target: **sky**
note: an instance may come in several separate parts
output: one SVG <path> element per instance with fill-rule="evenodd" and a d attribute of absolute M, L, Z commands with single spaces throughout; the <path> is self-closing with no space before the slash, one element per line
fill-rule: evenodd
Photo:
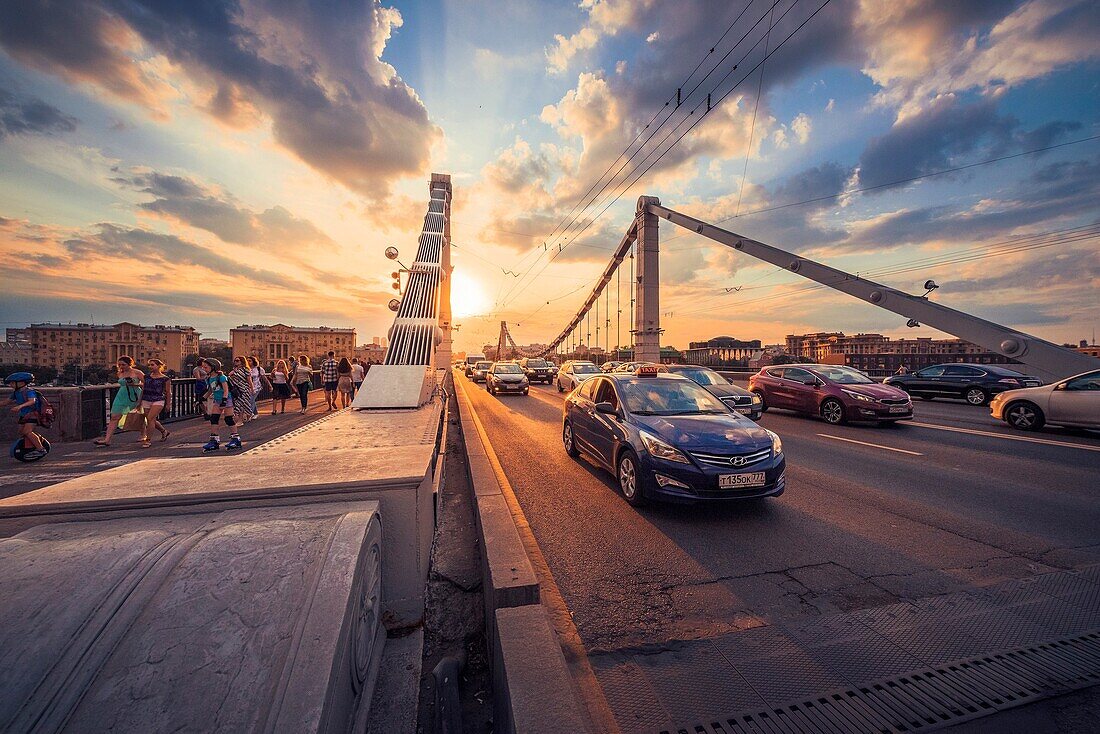
<path fill-rule="evenodd" d="M 1060 343 L 1092 338 L 1100 319 L 1100 4 L 1090 0 L 580 0 L 431 0 L 420 2 L 310 0 L 26 0 L 0 4 L 0 327 L 43 321 L 193 325 L 209 337 L 225 338 L 233 325 L 261 323 L 355 327 L 362 342 L 389 329 L 392 267 L 382 251 L 392 244 L 411 260 L 426 207 L 431 172 L 450 173 L 457 348 L 495 343 L 502 319 L 520 344 L 550 341 L 582 303 L 630 224 L 640 195 L 739 233 L 919 295 L 929 277 L 940 285 L 933 300 Z M 787 334 L 831 330 L 939 337 L 940 333 L 825 289 L 664 222 L 660 225 L 662 343 L 678 346 L 719 335 L 777 343 Z M 612 323 L 600 333 L 599 345 L 629 344 L 629 271 L 600 305 Z"/>

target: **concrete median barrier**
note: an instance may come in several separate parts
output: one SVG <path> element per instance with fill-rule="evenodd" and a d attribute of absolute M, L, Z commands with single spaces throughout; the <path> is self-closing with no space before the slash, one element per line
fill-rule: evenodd
<path fill-rule="evenodd" d="M 492 459 L 492 448 L 486 445 L 464 385 L 455 380 L 468 469 L 474 491 L 479 537 L 481 543 L 486 627 L 491 659 L 494 689 L 496 731 L 547 734 L 587 732 L 592 730 L 584 707 L 580 702 L 558 638 L 541 603 L 539 580 L 522 538 Z"/>

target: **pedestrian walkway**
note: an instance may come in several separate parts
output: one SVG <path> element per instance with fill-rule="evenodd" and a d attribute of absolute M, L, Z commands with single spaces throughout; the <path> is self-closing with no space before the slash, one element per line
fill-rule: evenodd
<path fill-rule="evenodd" d="M 201 447 L 208 440 L 210 425 L 197 418 L 165 424 L 171 435 L 167 442 L 161 442 L 156 430 L 151 433 L 152 442 L 150 448 L 141 448 L 139 433 L 133 431 L 117 432 L 110 447 L 95 447 L 91 441 L 54 443 L 47 459 L 25 465 L 5 456 L 0 459 L 5 468 L 0 473 L 0 499 L 14 496 L 52 484 L 148 458 L 168 458 L 191 457 L 201 453 Z M 327 410 L 322 396 L 318 395 L 306 414 L 298 414 L 296 403 L 292 409 L 288 400 L 287 412 L 272 417 L 270 401 L 260 401 L 260 416 L 242 428 L 241 433 L 246 450 L 295 430 L 331 412 Z M 228 430 L 221 424 L 220 429 L 223 439 L 228 437 Z M 49 430 L 43 433 L 50 438 Z"/>
<path fill-rule="evenodd" d="M 593 655 L 590 661 L 624 734 L 690 731 L 709 734 L 749 731 L 895 731 L 930 730 L 1100 682 L 1100 565 L 1076 571 L 1056 572 L 964 592 L 839 614 L 795 618 L 712 638 L 671 644 L 662 648 Z"/>

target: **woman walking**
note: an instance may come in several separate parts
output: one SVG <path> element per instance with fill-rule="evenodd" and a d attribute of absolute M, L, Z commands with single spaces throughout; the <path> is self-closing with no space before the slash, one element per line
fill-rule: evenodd
<path fill-rule="evenodd" d="M 119 389 L 112 403 L 110 418 L 105 437 L 96 439 L 93 443 L 98 447 L 108 447 L 120 421 L 123 416 L 136 410 L 140 404 L 145 374 L 134 367 L 134 359 L 126 354 L 118 358 L 116 365 L 119 375 L 118 379 Z"/>
<path fill-rule="evenodd" d="M 253 418 L 259 417 L 257 402 L 258 396 L 265 387 L 270 391 L 272 386 L 265 370 L 260 365 L 259 357 L 246 357 L 247 365 L 249 369 L 253 390 L 251 403 Z"/>
<path fill-rule="evenodd" d="M 291 380 L 285 360 L 278 360 L 270 374 L 271 378 L 273 394 L 271 415 L 275 415 L 281 412 L 285 413 L 286 400 L 291 396 L 290 380 Z M 278 410 L 275 408 L 278 404 Z"/>
<path fill-rule="evenodd" d="M 352 366 L 353 396 L 358 393 L 364 380 L 366 371 L 364 367 L 357 356 L 352 359 Z"/>
<path fill-rule="evenodd" d="M 351 403 L 353 392 L 352 367 L 347 357 L 342 357 L 338 363 L 337 372 L 338 376 L 337 385 L 337 391 L 339 395 L 341 405 L 341 409 L 347 408 Z"/>
<path fill-rule="evenodd" d="M 308 404 L 308 393 L 312 383 L 312 368 L 308 356 L 303 354 L 298 356 L 298 361 L 294 369 L 294 384 L 300 400 L 301 408 L 299 412 L 303 414 L 307 412 Z"/>
<path fill-rule="evenodd" d="M 162 442 L 166 441 L 171 434 L 158 420 L 159 415 L 171 401 L 171 378 L 164 374 L 165 363 L 158 359 L 154 358 L 148 360 L 150 372 L 144 378 L 141 399 L 141 409 L 145 415 L 141 440 L 142 447 L 147 448 L 151 446 L 149 434 L 151 428 L 156 428 L 160 433 Z"/>
<path fill-rule="evenodd" d="M 246 423 L 253 419 L 254 415 L 252 407 L 254 398 L 253 383 L 249 367 L 250 361 L 248 357 L 236 357 L 234 361 L 234 366 L 228 375 L 231 393 L 234 399 L 233 412 L 237 422 Z"/>
<path fill-rule="evenodd" d="M 207 393 L 210 397 L 209 418 L 211 425 L 211 433 L 209 441 L 203 447 L 204 454 L 219 449 L 220 439 L 217 426 L 224 415 L 226 425 L 232 430 L 230 438 L 226 445 L 226 450 L 235 450 L 241 448 L 241 441 L 234 416 L 234 402 L 228 378 L 222 370 L 221 361 L 214 358 L 206 358 L 203 362 L 208 373 L 207 384 Z"/>

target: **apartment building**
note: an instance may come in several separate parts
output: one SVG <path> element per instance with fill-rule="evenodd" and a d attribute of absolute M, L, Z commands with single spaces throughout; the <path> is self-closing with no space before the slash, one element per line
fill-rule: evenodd
<path fill-rule="evenodd" d="M 191 326 L 144 326 L 127 322 L 112 325 L 32 323 L 25 331 L 30 338 L 31 365 L 61 367 L 72 364 L 87 366 L 95 365 L 108 366 L 113 364 L 122 356 L 127 355 L 142 363 L 155 356 L 163 361 L 169 370 L 182 371 L 189 360 L 193 361 L 198 352 L 199 333 Z"/>
<path fill-rule="evenodd" d="M 354 329 L 324 327 L 298 327 L 281 324 L 269 325 L 243 325 L 230 330 L 230 343 L 233 356 L 258 356 L 265 364 L 281 359 L 289 359 L 303 353 L 313 360 L 333 350 L 337 355 L 351 357 L 355 352 L 356 334 Z"/>

